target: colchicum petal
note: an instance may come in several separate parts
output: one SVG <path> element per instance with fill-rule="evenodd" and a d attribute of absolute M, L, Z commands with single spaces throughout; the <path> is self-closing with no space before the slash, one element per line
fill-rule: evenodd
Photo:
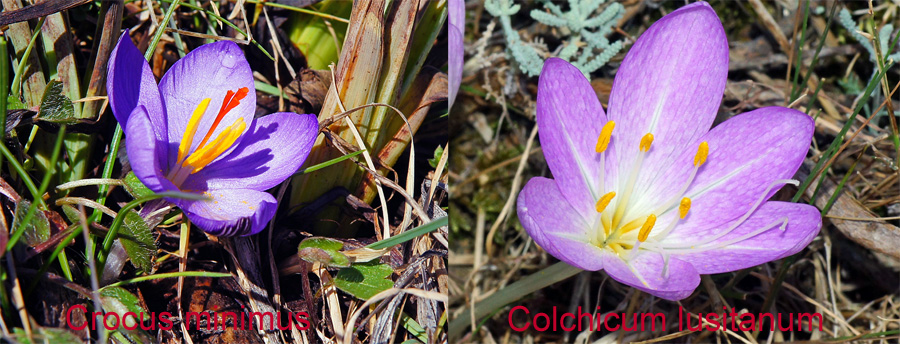
<path fill-rule="evenodd" d="M 545 63 L 539 80 L 536 111 L 540 142 L 550 169 L 564 196 L 575 209 L 585 217 L 593 217 L 595 212 L 592 202 L 601 196 L 600 191 L 607 189 L 600 184 L 601 159 L 611 159 L 595 151 L 597 140 L 607 120 L 599 101 L 590 84 L 579 70 L 564 60 L 550 57 Z"/>
<path fill-rule="evenodd" d="M 630 260 L 624 260 L 612 253 L 604 253 L 603 261 L 604 269 L 613 279 L 662 298 L 670 300 L 679 300 L 689 296 L 699 284 L 700 280 L 699 274 L 692 264 L 676 258 L 666 257 L 657 253 L 644 253 Z"/>
<path fill-rule="evenodd" d="M 464 33 L 465 5 L 463 0 L 451 0 L 448 2 L 449 10 L 448 19 L 449 23 L 448 28 L 448 98 L 450 107 L 452 107 L 461 82 L 464 54 Z"/>
<path fill-rule="evenodd" d="M 689 296 L 700 282 L 699 274 L 720 273 L 750 267 L 799 252 L 816 236 L 822 223 L 819 211 L 811 205 L 768 201 L 784 184 L 798 184 L 792 178 L 807 154 L 814 130 L 813 120 L 802 112 L 780 107 L 768 107 L 741 114 L 710 130 L 723 94 L 728 68 L 728 46 L 722 25 L 709 4 L 699 2 L 678 9 L 652 25 L 634 44 L 615 77 L 607 117 L 587 79 L 573 66 L 561 59 L 548 59 L 540 75 L 536 108 L 537 122 L 544 155 L 554 179 L 536 177 L 529 181 L 518 196 L 518 210 L 521 223 L 537 244 L 562 261 L 585 270 L 604 270 L 615 280 L 668 300 L 678 300 Z"/>
<path fill-rule="evenodd" d="M 652 133 L 654 138 L 653 148 L 647 155 L 642 167 L 643 172 L 636 181 L 634 191 L 637 196 L 643 194 L 661 196 L 672 195 L 684 180 L 666 173 L 682 152 L 694 152 L 699 138 L 709 130 L 715 118 L 724 92 L 728 69 L 728 44 L 722 24 L 713 10 L 704 2 L 698 2 L 680 8 L 657 21 L 638 38 L 624 59 L 615 77 L 609 100 L 608 118 L 617 123 L 616 154 L 621 157 L 617 161 L 619 175 L 627 175 L 632 168 L 636 155 L 631 153 L 645 134 Z"/>
<path fill-rule="evenodd" d="M 602 252 L 599 248 L 578 239 L 586 235 L 583 231 L 587 223 L 570 205 L 561 193 L 557 181 L 541 177 L 531 178 L 519 195 L 517 201 L 518 215 L 526 230 L 536 243 L 545 249 L 552 255 L 574 266 L 587 270 L 598 270 L 602 268 L 601 256 Z"/>
<path fill-rule="evenodd" d="M 685 193 L 692 201 L 691 214 L 672 232 L 670 242 L 690 241 L 699 236 L 713 235 L 724 223 L 745 215 L 756 204 L 762 204 L 763 198 L 768 198 L 790 180 L 801 164 L 809 148 L 814 128 L 812 118 L 798 111 L 781 107 L 767 107 L 745 113 L 728 120 L 715 127 L 702 138 L 710 147 L 708 161 Z"/>
<path fill-rule="evenodd" d="M 249 235 L 260 232 L 273 217 L 277 206 L 276 200 L 266 190 L 282 182 L 298 170 L 305 160 L 318 133 L 318 124 L 315 115 L 288 113 L 278 113 L 255 119 L 256 98 L 252 72 L 240 48 L 234 42 L 222 41 L 199 47 L 174 64 L 157 85 L 149 66 L 125 32 L 113 52 L 108 71 L 108 90 L 114 114 L 124 128 L 128 157 L 135 175 L 154 192 L 177 191 L 203 194 L 209 199 L 200 201 L 167 199 L 180 207 L 192 222 L 209 233 L 222 236 Z"/>
<path fill-rule="evenodd" d="M 729 236 L 716 239 L 704 245 L 682 250 L 671 249 L 672 257 L 693 263 L 698 272 L 704 274 L 713 274 L 739 270 L 792 255 L 800 251 L 808 245 L 818 233 L 821 226 L 821 214 L 818 209 L 809 205 L 785 202 L 769 201 L 764 204 L 745 221 L 735 228 Z M 726 228 L 737 220 L 721 225 Z"/>

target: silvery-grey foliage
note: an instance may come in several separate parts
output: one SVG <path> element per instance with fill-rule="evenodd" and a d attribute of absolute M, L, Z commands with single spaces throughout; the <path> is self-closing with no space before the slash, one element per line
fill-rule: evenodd
<path fill-rule="evenodd" d="M 614 25 L 625 13 L 624 7 L 618 3 L 611 3 L 601 10 L 601 6 L 606 0 L 569 0 L 567 12 L 552 1 L 543 1 L 544 10 L 535 9 L 530 12 L 530 17 L 543 24 L 558 28 L 567 38 L 555 55 L 570 62 L 586 75 L 599 69 L 624 47 L 622 41 L 610 42 L 607 37 L 612 31 Z M 517 63 L 520 70 L 528 76 L 535 76 L 539 74 L 546 56 L 542 57 L 542 53 L 535 49 L 535 45 L 523 42 L 517 31 L 512 26 L 510 17 L 519 12 L 522 7 L 511 0 L 485 0 L 485 9 L 493 16 L 499 19 L 505 36 L 509 53 Z"/>

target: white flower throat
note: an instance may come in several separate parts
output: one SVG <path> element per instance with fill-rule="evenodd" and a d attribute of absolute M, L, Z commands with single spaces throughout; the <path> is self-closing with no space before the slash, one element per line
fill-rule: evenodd
<path fill-rule="evenodd" d="M 600 216 L 594 227 L 594 235 L 590 239 L 592 244 L 602 249 L 607 248 L 612 250 L 620 256 L 632 256 L 653 232 L 654 237 L 665 237 L 676 225 L 680 220 L 685 218 L 690 210 L 691 204 L 691 199 L 683 196 L 694 179 L 699 168 L 705 163 L 709 150 L 708 142 L 703 141 L 698 147 L 694 160 L 694 168 L 689 178 L 676 195 L 661 206 L 649 212 L 641 211 L 645 214 L 629 214 L 637 210 L 632 205 L 635 184 L 645 157 L 652 145 L 654 137 L 651 133 L 647 133 L 641 138 L 636 158 L 621 195 L 613 191 L 604 194 L 596 201 L 595 208 Z M 601 154 L 601 170 L 600 186 L 604 185 L 605 171 L 606 151 L 610 143 L 615 125 L 615 121 L 608 121 L 603 127 L 595 148 L 596 153 Z M 679 219 L 674 221 L 662 231 L 654 231 L 657 218 L 677 208 L 679 213 Z"/>
<path fill-rule="evenodd" d="M 709 145 L 705 140 L 699 144 L 693 160 L 693 168 L 690 175 L 675 195 L 654 209 L 641 209 L 635 205 L 641 203 L 632 198 L 644 159 L 652 145 L 654 138 L 650 132 L 641 137 L 636 158 L 620 195 L 613 191 L 608 192 L 596 198 L 595 208 L 599 215 L 588 235 L 588 241 L 599 248 L 611 250 L 621 258 L 627 261 L 634 257 L 640 248 L 663 254 L 667 261 L 669 254 L 687 251 L 703 251 L 727 246 L 762 233 L 780 224 L 783 231 L 786 227 L 788 219 L 784 217 L 773 223 L 736 238 L 708 245 L 730 233 L 746 221 L 765 200 L 773 187 L 785 184 L 799 184 L 793 180 L 778 180 L 772 183 L 743 216 L 729 227 L 711 236 L 699 240 L 689 245 L 662 242 L 685 218 L 691 210 L 691 198 L 685 195 L 709 155 Z M 601 155 L 600 176 L 599 185 L 604 186 L 606 154 L 615 125 L 615 121 L 609 121 L 603 126 L 595 148 L 596 152 Z M 677 209 L 679 217 L 661 229 L 655 227 L 657 219 Z"/>

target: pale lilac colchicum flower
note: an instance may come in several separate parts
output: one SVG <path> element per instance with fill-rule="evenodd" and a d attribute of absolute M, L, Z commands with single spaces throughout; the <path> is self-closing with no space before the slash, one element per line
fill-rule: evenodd
<path fill-rule="evenodd" d="M 525 229 L 542 248 L 560 260 L 584 270 L 605 270 L 613 279 L 665 299 L 678 300 L 689 296 L 699 283 L 699 274 L 721 273 L 750 267 L 799 252 L 817 235 L 821 222 L 819 210 L 809 205 L 767 200 L 783 185 L 789 183 L 807 153 L 814 130 L 813 120 L 803 113 L 783 107 L 767 107 L 736 116 L 710 130 L 721 101 L 727 77 L 728 45 L 721 22 L 708 4 L 701 2 L 680 8 L 653 24 L 633 45 L 616 74 L 606 114 L 592 88 L 579 70 L 561 59 L 548 59 L 539 78 L 536 115 L 544 155 L 554 178 L 531 178 L 518 197 L 518 215 Z"/>
<path fill-rule="evenodd" d="M 463 0 L 448 0 L 449 10 L 448 19 L 449 23 L 448 28 L 448 98 L 449 104 L 448 109 L 453 104 L 461 82 L 464 54 L 464 36 L 465 4 Z"/>
<path fill-rule="evenodd" d="M 283 112 L 255 118 L 256 98 L 252 72 L 240 48 L 233 42 L 223 41 L 200 46 L 175 63 L 157 84 L 150 67 L 125 31 L 111 55 L 108 71 L 107 90 L 112 111 L 124 130 L 127 155 L 135 175 L 153 192 L 177 191 L 204 194 L 208 200 L 166 199 L 179 207 L 192 222 L 208 233 L 221 236 L 250 235 L 261 231 L 273 217 L 277 207 L 275 197 L 264 191 L 280 183 L 297 171 L 309 153 L 318 131 L 316 116 Z"/>

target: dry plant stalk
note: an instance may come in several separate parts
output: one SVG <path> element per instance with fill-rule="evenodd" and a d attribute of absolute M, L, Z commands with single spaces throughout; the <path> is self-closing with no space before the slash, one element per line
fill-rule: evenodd
<path fill-rule="evenodd" d="M 319 116 L 320 123 L 342 113 L 339 104 L 343 104 L 348 109 L 373 102 L 375 98 L 375 88 L 382 62 L 382 52 L 384 0 L 364 0 L 356 3 L 351 14 L 350 22 L 339 60 L 334 72 L 334 80 L 337 90 L 328 92 Z M 350 176 L 358 170 L 353 162 L 345 161 L 329 168 L 302 175 L 296 178 L 293 188 L 292 204 L 309 203 L 335 186 L 346 185 Z M 328 145 L 324 136 L 319 136 L 307 160 L 311 163 L 316 163 L 339 157 L 341 153 Z M 338 122 L 328 127 L 346 141 L 353 142 L 353 135 L 345 123 Z M 364 119 L 371 115 L 372 109 L 368 108 L 351 114 L 349 118 L 354 123 L 365 123 Z M 327 209 L 325 216 L 337 215 L 336 209 Z M 359 128 L 363 135 L 368 136 L 368 128 Z"/>
<path fill-rule="evenodd" d="M 353 109 L 363 105 L 377 103 L 396 105 L 403 113 L 397 114 L 394 110 L 384 106 L 370 107 L 351 113 L 346 121 L 335 121 L 326 128 L 345 142 L 357 142 L 350 125 L 355 125 L 366 149 L 373 158 L 374 166 L 382 176 L 386 175 L 408 145 L 421 124 L 432 103 L 446 98 L 446 77 L 436 71 L 429 70 L 418 74 L 423 57 L 414 55 L 415 41 L 423 24 L 432 25 L 436 13 L 441 24 L 446 12 L 446 3 L 420 0 L 412 1 L 361 0 L 354 4 L 340 57 L 334 72 L 334 89 L 327 93 L 319 117 L 320 122 L 327 122 L 342 113 L 341 104 L 347 109 Z M 305 204 L 313 201 L 326 192 L 336 187 L 347 188 L 366 203 L 371 203 L 376 195 L 376 178 L 352 161 L 345 161 L 334 166 L 296 177 L 294 182 L 291 201 L 293 205 Z M 316 141 L 308 161 L 312 164 L 336 158 L 343 154 L 323 136 Z M 340 218 L 339 208 L 324 208 L 321 218 Z M 342 219 L 337 225 L 348 235 L 354 230 L 347 226 L 352 219 Z M 318 229 L 330 234 L 335 222 L 319 222 Z M 414 169 L 410 168 L 409 180 L 413 180 Z M 407 193 L 412 193 L 412 184 L 406 186 Z"/>

